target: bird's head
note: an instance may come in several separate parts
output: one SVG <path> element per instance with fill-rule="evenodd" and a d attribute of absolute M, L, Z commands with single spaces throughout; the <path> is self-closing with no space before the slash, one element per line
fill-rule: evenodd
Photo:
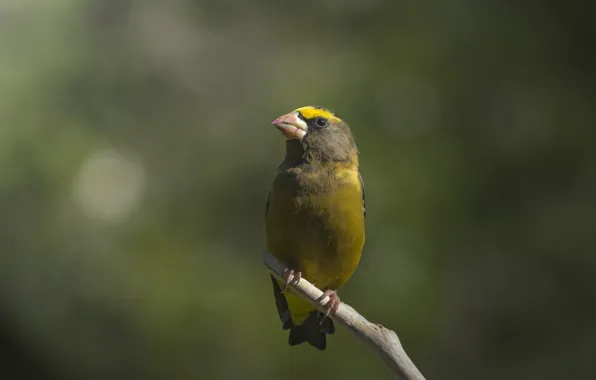
<path fill-rule="evenodd" d="M 272 124 L 280 130 L 287 140 L 287 149 L 293 149 L 297 146 L 301 146 L 304 153 L 312 159 L 323 161 L 351 161 L 355 159 L 358 153 L 356 145 L 348 124 L 336 115 L 333 111 L 321 106 L 306 106 L 297 109 L 274 120 Z"/>

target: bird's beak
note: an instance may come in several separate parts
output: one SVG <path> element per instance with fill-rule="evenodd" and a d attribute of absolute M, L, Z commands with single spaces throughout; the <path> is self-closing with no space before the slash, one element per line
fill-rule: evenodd
<path fill-rule="evenodd" d="M 296 139 L 300 140 L 306 135 L 308 128 L 306 122 L 299 117 L 299 112 L 295 111 L 279 117 L 272 122 L 273 125 L 278 128 L 287 139 L 290 140 Z"/>

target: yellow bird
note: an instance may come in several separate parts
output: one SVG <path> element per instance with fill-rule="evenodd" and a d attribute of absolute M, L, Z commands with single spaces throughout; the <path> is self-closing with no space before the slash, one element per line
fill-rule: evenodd
<path fill-rule="evenodd" d="M 329 109 L 318 106 L 305 106 L 274 120 L 272 124 L 280 130 L 287 140 L 285 158 L 279 166 L 267 201 L 265 222 L 267 250 L 288 266 L 284 273 L 284 282 L 279 282 L 272 277 L 276 304 L 284 329 L 290 329 L 289 340 L 290 347 L 306 341 L 321 351 L 326 348 L 326 335 L 334 332 L 333 322 L 327 316 L 336 312 L 340 302 L 336 291 L 344 285 L 352 275 L 359 263 L 365 239 L 365 198 L 362 180 L 358 166 L 358 150 L 348 125 Z M 290 290 L 286 291 L 288 281 L 298 281 L 302 276 L 324 291 L 330 300 L 327 304 L 327 314 L 320 313 L 308 302 L 300 298 Z"/>

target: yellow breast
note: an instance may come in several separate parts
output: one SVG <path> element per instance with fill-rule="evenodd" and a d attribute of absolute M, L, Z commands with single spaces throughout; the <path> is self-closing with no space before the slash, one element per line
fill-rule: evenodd
<path fill-rule="evenodd" d="M 350 278 L 359 262 L 365 238 L 362 192 L 357 169 L 342 168 L 332 172 L 332 177 L 328 175 L 324 182 L 327 185 L 319 187 L 317 191 L 305 191 L 304 182 L 297 181 L 295 177 L 284 172 L 277 176 L 271 192 L 266 223 L 267 246 L 269 251 L 293 269 L 301 271 L 303 276 L 320 288 L 338 289 Z M 311 180 L 316 180 L 317 173 L 307 173 Z"/>

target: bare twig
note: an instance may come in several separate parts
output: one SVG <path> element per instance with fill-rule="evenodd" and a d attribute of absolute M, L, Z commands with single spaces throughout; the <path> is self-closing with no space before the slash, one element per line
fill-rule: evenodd
<path fill-rule="evenodd" d="M 348 305 L 342 302 L 337 312 L 332 319 L 346 327 L 362 341 L 366 343 L 390 368 L 395 374 L 404 379 L 413 380 L 424 380 L 423 376 L 405 352 L 396 333 L 378 324 L 373 324 Z M 325 311 L 325 305 L 330 298 L 326 297 L 318 302 L 317 301 L 323 294 L 323 292 L 303 278 L 296 284 L 291 283 L 290 287 L 299 295 L 310 302 L 321 311 Z M 263 260 L 265 264 L 277 278 L 280 278 L 286 266 L 268 252 L 263 251 Z"/>

